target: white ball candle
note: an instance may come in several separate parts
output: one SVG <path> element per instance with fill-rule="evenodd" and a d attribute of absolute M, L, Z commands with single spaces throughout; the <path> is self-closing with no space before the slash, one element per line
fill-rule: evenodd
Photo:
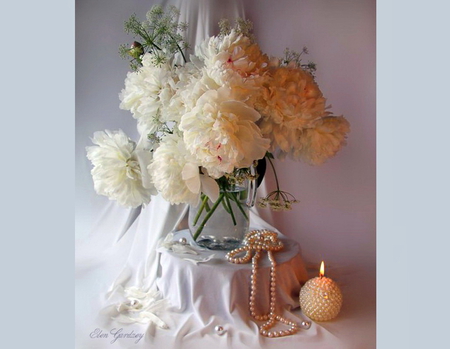
<path fill-rule="evenodd" d="M 305 284 L 301 289 L 299 298 L 300 302 L 300 306 L 303 313 L 314 321 L 327 321 L 336 317 L 341 309 L 343 298 L 342 293 L 338 285 L 331 279 L 324 276 L 324 263 L 322 260 L 319 276 L 309 280 Z"/>

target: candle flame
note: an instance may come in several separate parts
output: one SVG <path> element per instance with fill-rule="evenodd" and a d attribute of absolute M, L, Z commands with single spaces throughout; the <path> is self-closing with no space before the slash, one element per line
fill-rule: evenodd
<path fill-rule="evenodd" d="M 322 261 L 320 267 L 319 276 L 322 277 L 324 276 L 325 272 L 324 261 Z"/>

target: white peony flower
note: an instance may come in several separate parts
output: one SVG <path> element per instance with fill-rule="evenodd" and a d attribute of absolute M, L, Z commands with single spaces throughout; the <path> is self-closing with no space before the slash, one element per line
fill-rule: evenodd
<path fill-rule="evenodd" d="M 205 66 L 203 69 L 204 74 L 212 79 L 218 87 L 222 86 L 226 86 L 232 89 L 235 99 L 244 100 L 250 105 L 254 102 L 255 97 L 259 94 L 259 90 L 266 79 L 266 72 L 268 68 L 268 59 L 266 55 L 262 53 L 258 45 L 250 40 L 249 38 L 232 30 L 229 34 L 222 37 L 212 37 L 206 40 L 200 45 L 196 47 L 196 55 L 203 61 Z"/>
<path fill-rule="evenodd" d="M 125 81 L 125 87 L 121 92 L 119 96 L 121 101 L 120 108 L 126 110 L 130 110 L 134 118 L 138 120 L 138 129 L 141 134 L 153 133 L 159 130 L 162 124 L 167 121 L 168 114 L 161 112 L 162 108 L 168 106 L 175 91 L 174 88 L 175 82 L 172 70 L 168 64 L 164 64 L 160 66 L 153 65 L 151 54 L 148 53 L 142 56 L 142 62 L 143 66 L 136 72 L 129 72 Z"/>
<path fill-rule="evenodd" d="M 196 106 L 182 117 L 179 127 L 183 134 L 183 138 L 187 148 L 202 166 L 207 169 L 210 176 L 214 178 L 219 178 L 227 173 L 231 173 L 236 168 L 250 167 L 254 160 L 263 158 L 269 146 L 269 140 L 263 138 L 259 129 L 255 123 L 260 117 L 259 113 L 242 102 L 231 99 L 230 90 L 225 87 L 218 90 L 210 90 L 204 93 L 198 100 Z"/>
<path fill-rule="evenodd" d="M 156 188 L 161 194 L 163 198 L 173 204 L 188 203 L 188 204 L 197 205 L 200 199 L 201 192 L 206 190 L 212 193 L 217 192 L 217 197 L 219 189 L 217 183 L 212 179 L 200 174 L 199 165 L 195 162 L 195 158 L 187 151 L 181 137 L 174 134 L 165 136 L 156 150 L 154 154 L 153 162 L 147 167 L 150 173 L 154 184 Z"/>
<path fill-rule="evenodd" d="M 162 109 L 162 114 L 166 114 L 166 119 L 170 119 L 172 121 L 179 122 L 182 115 L 193 108 L 197 100 L 208 88 L 208 87 L 202 85 L 201 79 L 202 77 L 200 69 L 195 65 L 187 62 L 184 66 L 176 67 L 174 71 L 174 84 L 173 88 L 175 92 L 169 102 Z"/>
<path fill-rule="evenodd" d="M 310 164 L 315 165 L 321 164 L 327 159 L 332 157 L 340 150 L 342 146 L 346 144 L 346 139 L 347 135 L 350 131 L 350 124 L 344 117 L 340 116 L 341 117 L 326 117 L 322 118 L 316 122 L 313 128 L 304 129 L 299 139 L 301 146 L 290 155 L 295 159 L 300 159 Z"/>
<path fill-rule="evenodd" d="M 138 160 L 134 151 L 136 146 L 134 142 L 130 140 L 122 130 L 114 131 L 105 130 L 105 131 L 94 132 L 93 143 L 97 145 L 86 147 L 87 152 L 87 156 L 94 166 L 91 172 L 93 178 L 95 190 L 98 194 L 108 196 L 111 200 L 115 200 L 121 205 L 128 207 L 136 207 L 142 204 L 149 204 L 153 188 L 143 188 L 141 169 Z"/>

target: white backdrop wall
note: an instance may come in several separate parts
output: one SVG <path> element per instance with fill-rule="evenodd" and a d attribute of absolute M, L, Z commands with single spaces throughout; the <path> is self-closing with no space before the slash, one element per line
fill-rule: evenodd
<path fill-rule="evenodd" d="M 261 212 L 262 216 L 286 235 L 300 242 L 305 260 L 316 263 L 323 259 L 331 265 L 354 265 L 375 275 L 376 211 L 376 187 L 375 138 L 376 132 L 375 87 L 375 0 L 244 0 L 246 17 L 253 21 L 256 38 L 263 51 L 270 55 L 281 56 L 286 46 L 297 51 L 306 45 L 311 53 L 306 57 L 317 64 L 316 79 L 335 114 L 345 116 L 352 125 L 347 146 L 325 164 L 315 167 L 289 160 L 275 162 L 283 189 L 295 194 L 300 201 L 291 211 L 279 213 Z M 90 139 L 95 131 L 121 128 L 132 138 L 137 140 L 136 122 L 128 111 L 120 110 L 118 94 L 123 87 L 129 64 L 118 56 L 118 45 L 132 42 L 132 38 L 123 32 L 123 23 L 133 12 L 143 19 L 147 10 L 159 1 L 127 0 L 76 0 L 76 198 L 75 209 L 76 239 L 87 239 L 104 206 L 113 204 L 95 193 L 90 175 L 91 166 L 85 155 L 85 147 L 91 144 Z M 273 177 L 269 171 L 265 180 L 269 189 L 273 184 Z"/>
<path fill-rule="evenodd" d="M 300 242 L 306 259 L 312 261 L 326 260 L 363 265 L 369 268 L 375 266 L 376 222 L 376 140 L 376 0 L 312 0 L 300 1 L 292 0 L 270 1 L 246 0 L 245 5 L 247 17 L 253 21 L 256 35 L 263 51 L 278 56 L 285 48 L 300 49 L 305 44 L 309 51 L 308 58 L 317 63 L 316 80 L 336 115 L 342 114 L 352 123 L 347 147 L 323 165 L 315 167 L 287 160 L 277 164 L 278 175 L 286 189 L 295 194 L 300 201 L 291 212 L 273 214 L 273 224 L 284 233 Z"/>

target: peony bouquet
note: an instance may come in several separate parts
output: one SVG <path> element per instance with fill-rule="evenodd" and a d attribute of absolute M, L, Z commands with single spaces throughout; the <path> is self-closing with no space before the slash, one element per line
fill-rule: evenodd
<path fill-rule="evenodd" d="M 140 38 L 129 47 L 121 47 L 122 54 L 130 56 L 132 69 L 127 75 L 124 88 L 120 94 L 120 108 L 130 111 L 137 123 L 140 139 L 136 144 L 120 130 L 96 132 L 93 138 L 94 146 L 87 147 L 87 155 L 93 164 L 92 175 L 96 192 L 131 208 L 148 204 L 152 195 L 159 194 L 172 204 L 185 203 L 198 206 L 206 196 L 215 202 L 229 183 L 237 183 L 255 175 L 251 167 L 267 160 L 274 170 L 272 161 L 277 158 L 289 158 L 316 165 L 333 156 L 344 144 L 350 125 L 344 117 L 332 115 L 313 75 L 315 67 L 312 63 L 302 64 L 303 54 L 308 54 L 305 47 L 300 54 L 286 49 L 284 58 L 270 58 L 263 53 L 251 34 L 251 23 L 239 19 L 233 28 L 228 21 L 220 21 L 220 34 L 209 38 L 195 48 L 194 54 L 187 58 L 184 52 L 188 45 L 183 41 L 182 32 L 187 26 L 177 21 L 177 10 L 173 7 L 166 13 L 157 5 L 150 10 L 145 21 L 140 23 L 134 15 L 125 24 L 125 30 Z M 277 189 L 261 200 L 259 205 L 288 210 L 296 200 L 288 193 L 281 191 L 276 177 Z"/>

